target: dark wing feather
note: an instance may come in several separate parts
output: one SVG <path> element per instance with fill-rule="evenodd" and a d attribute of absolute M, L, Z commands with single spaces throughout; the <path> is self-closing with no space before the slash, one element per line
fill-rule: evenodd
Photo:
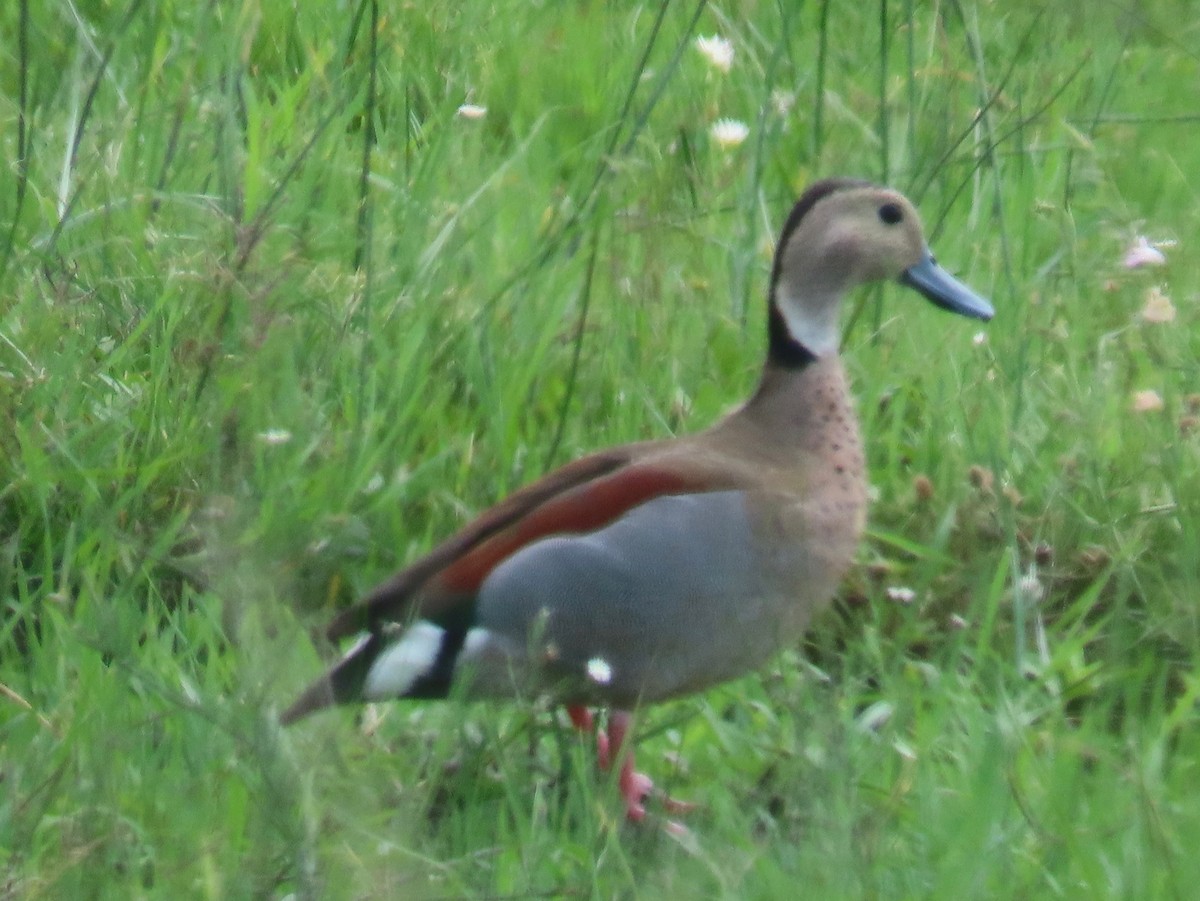
<path fill-rule="evenodd" d="M 374 589 L 359 603 L 338 614 L 327 628 L 327 637 L 333 641 L 367 630 L 384 620 L 403 621 L 410 615 L 409 606 L 419 590 L 434 576 L 452 566 L 475 548 L 512 525 L 531 511 L 554 497 L 593 480 L 606 476 L 629 464 L 633 449 L 624 447 L 589 455 L 566 465 L 510 495 L 502 502 L 491 508 L 454 535 Z"/>
<path fill-rule="evenodd" d="M 650 444 L 624 447 L 583 458 L 516 492 L 366 596 L 362 602 L 337 616 L 327 631 L 333 641 L 354 633 L 365 633 L 360 643 L 306 690 L 280 718 L 285 725 L 327 706 L 361 699 L 362 686 L 373 663 L 393 641 L 383 624 L 424 620 L 444 630 L 443 645 L 432 668 L 406 697 L 443 697 L 449 687 L 454 661 L 474 620 L 476 595 L 485 579 L 502 562 L 527 545 L 547 536 L 580 534 L 600 530 L 646 502 L 668 495 L 717 491 L 730 486 L 730 479 L 706 466 L 679 466 L 645 461 Z"/>

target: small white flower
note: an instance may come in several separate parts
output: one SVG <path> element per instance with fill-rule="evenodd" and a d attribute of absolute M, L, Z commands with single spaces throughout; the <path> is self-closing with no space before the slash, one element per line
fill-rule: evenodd
<path fill-rule="evenodd" d="M 796 100 L 796 94 L 777 88 L 772 91 L 770 99 L 771 104 L 777 114 L 782 117 L 786 117 L 790 112 Z"/>
<path fill-rule="evenodd" d="M 612 679 L 612 668 L 610 664 L 602 658 L 598 657 L 594 657 L 587 661 L 586 668 L 588 678 L 594 682 L 601 685 L 606 685 L 610 683 Z"/>
<path fill-rule="evenodd" d="M 457 108 L 457 115 L 462 118 L 474 120 L 483 118 L 487 112 L 487 107 L 469 103 L 464 103 Z"/>
<path fill-rule="evenodd" d="M 869 706 L 859 715 L 857 724 L 859 729 L 864 732 L 877 732 L 885 726 L 895 713 L 894 705 L 887 701 L 877 701 Z"/>
<path fill-rule="evenodd" d="M 1125 268 L 1133 269 L 1148 266 L 1160 266 L 1165 264 L 1166 260 L 1165 255 L 1144 236 L 1138 235 L 1126 253 L 1123 262 Z"/>
<path fill-rule="evenodd" d="M 366 495 L 374 494 L 384 487 L 385 481 L 383 475 L 377 472 L 371 477 L 362 489 L 362 493 Z"/>
<path fill-rule="evenodd" d="M 1036 570 L 1032 567 L 1018 579 L 1018 590 L 1023 599 L 1034 605 L 1038 604 L 1044 599 L 1046 592 L 1045 587 L 1038 577 Z"/>
<path fill-rule="evenodd" d="M 915 599 L 916 593 L 912 588 L 905 586 L 888 586 L 885 592 L 888 599 L 903 605 L 908 605 Z"/>
<path fill-rule="evenodd" d="M 1159 287 L 1151 287 L 1146 294 L 1145 303 L 1141 311 L 1141 316 L 1145 322 L 1155 324 L 1161 324 L 1168 323 L 1174 320 L 1176 315 L 1176 310 L 1168 296 Z"/>
<path fill-rule="evenodd" d="M 987 337 L 986 332 L 980 331 L 973 336 L 972 341 L 975 346 L 981 346 L 986 343 Z"/>
<path fill-rule="evenodd" d="M 906 742 L 901 739 L 895 739 L 892 744 L 893 749 L 902 757 L 910 762 L 917 760 L 917 752 Z"/>
<path fill-rule="evenodd" d="M 291 432 L 285 429 L 277 429 L 265 430 L 257 435 L 258 440 L 268 445 L 280 445 L 285 444 L 291 441 L 293 436 Z"/>
<path fill-rule="evenodd" d="M 734 54 L 734 48 L 730 41 L 717 35 L 710 37 L 698 36 L 695 41 L 695 45 L 711 66 L 723 73 L 728 73 L 732 65 Z"/>
<path fill-rule="evenodd" d="M 738 146 L 746 139 L 749 133 L 749 127 L 744 123 L 734 119 L 723 118 L 713 123 L 710 130 L 711 136 L 721 149 L 730 149 Z"/>
<path fill-rule="evenodd" d="M 193 706 L 199 706 L 202 701 L 201 695 L 194 682 L 185 675 L 180 675 L 179 678 L 181 690 L 187 702 Z"/>
<path fill-rule="evenodd" d="M 1137 391 L 1133 393 L 1132 402 L 1132 408 L 1134 412 L 1140 413 L 1161 411 L 1164 407 L 1164 402 L 1160 394 L 1156 391 L 1151 389 Z"/>

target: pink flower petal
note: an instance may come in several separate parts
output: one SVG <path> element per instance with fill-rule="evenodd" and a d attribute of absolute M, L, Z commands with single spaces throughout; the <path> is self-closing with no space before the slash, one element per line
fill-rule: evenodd
<path fill-rule="evenodd" d="M 1144 236 L 1138 235 L 1126 253 L 1122 264 L 1127 268 L 1132 269 L 1148 266 L 1160 266 L 1165 264 L 1166 260 L 1165 255 Z"/>

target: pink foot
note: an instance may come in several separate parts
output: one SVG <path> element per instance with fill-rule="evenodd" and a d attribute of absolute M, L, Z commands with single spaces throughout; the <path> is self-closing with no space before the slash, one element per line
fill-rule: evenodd
<path fill-rule="evenodd" d="M 636 772 L 633 749 L 626 750 L 625 746 L 632 723 L 632 715 L 625 711 L 614 711 L 610 714 L 607 736 L 607 747 L 600 755 L 599 763 L 602 768 L 608 769 L 615 758 L 621 760 L 618 784 L 621 795 L 625 802 L 627 818 L 638 823 L 644 819 L 646 811 L 643 802 L 653 789 L 653 782 L 643 774 Z"/>
<path fill-rule="evenodd" d="M 591 733 L 595 730 L 596 738 L 598 765 L 603 770 L 608 770 L 611 764 L 611 760 L 608 737 L 603 731 L 595 729 L 595 722 L 592 712 L 586 707 L 582 705 L 568 705 L 566 709 L 570 720 L 574 728 L 581 733 Z"/>
<path fill-rule="evenodd" d="M 598 729 L 596 733 L 597 757 L 597 766 L 603 771 L 607 771 L 611 769 L 613 757 L 613 753 L 611 748 L 609 735 Z"/>
<path fill-rule="evenodd" d="M 618 778 L 618 787 L 625 805 L 627 818 L 634 822 L 644 821 L 646 814 L 644 803 L 655 789 L 650 777 L 636 771 L 632 747 L 626 750 L 625 745 L 632 727 L 633 717 L 628 711 L 615 710 L 610 713 L 607 731 L 596 729 L 592 713 L 583 705 L 571 705 L 566 708 L 572 724 L 579 732 L 596 732 L 597 762 L 600 770 L 610 770 L 615 760 L 621 760 Z M 679 815 L 690 813 L 698 807 L 694 804 L 677 800 L 663 794 L 660 800 L 667 812 Z M 689 834 L 687 828 L 674 821 L 667 821 L 664 828 L 671 834 L 681 836 Z"/>
<path fill-rule="evenodd" d="M 634 822 L 640 822 L 645 818 L 646 812 L 644 805 L 644 801 L 653 789 L 653 781 L 645 775 L 634 770 L 629 760 L 622 766 L 618 781 L 621 794 L 625 802 L 627 818 Z"/>

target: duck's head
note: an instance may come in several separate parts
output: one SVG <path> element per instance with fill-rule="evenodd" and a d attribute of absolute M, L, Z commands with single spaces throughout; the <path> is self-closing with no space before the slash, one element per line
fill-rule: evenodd
<path fill-rule="evenodd" d="M 939 266 L 927 246 L 918 212 L 902 193 L 866 182 L 833 178 L 812 185 L 795 205 L 784 227 L 776 251 L 770 291 L 770 329 L 771 357 L 778 363 L 796 362 L 835 353 L 839 344 L 838 306 L 847 290 L 869 282 L 894 278 L 918 291 L 939 307 L 970 317 L 986 320 L 995 315 L 991 305 Z"/>

